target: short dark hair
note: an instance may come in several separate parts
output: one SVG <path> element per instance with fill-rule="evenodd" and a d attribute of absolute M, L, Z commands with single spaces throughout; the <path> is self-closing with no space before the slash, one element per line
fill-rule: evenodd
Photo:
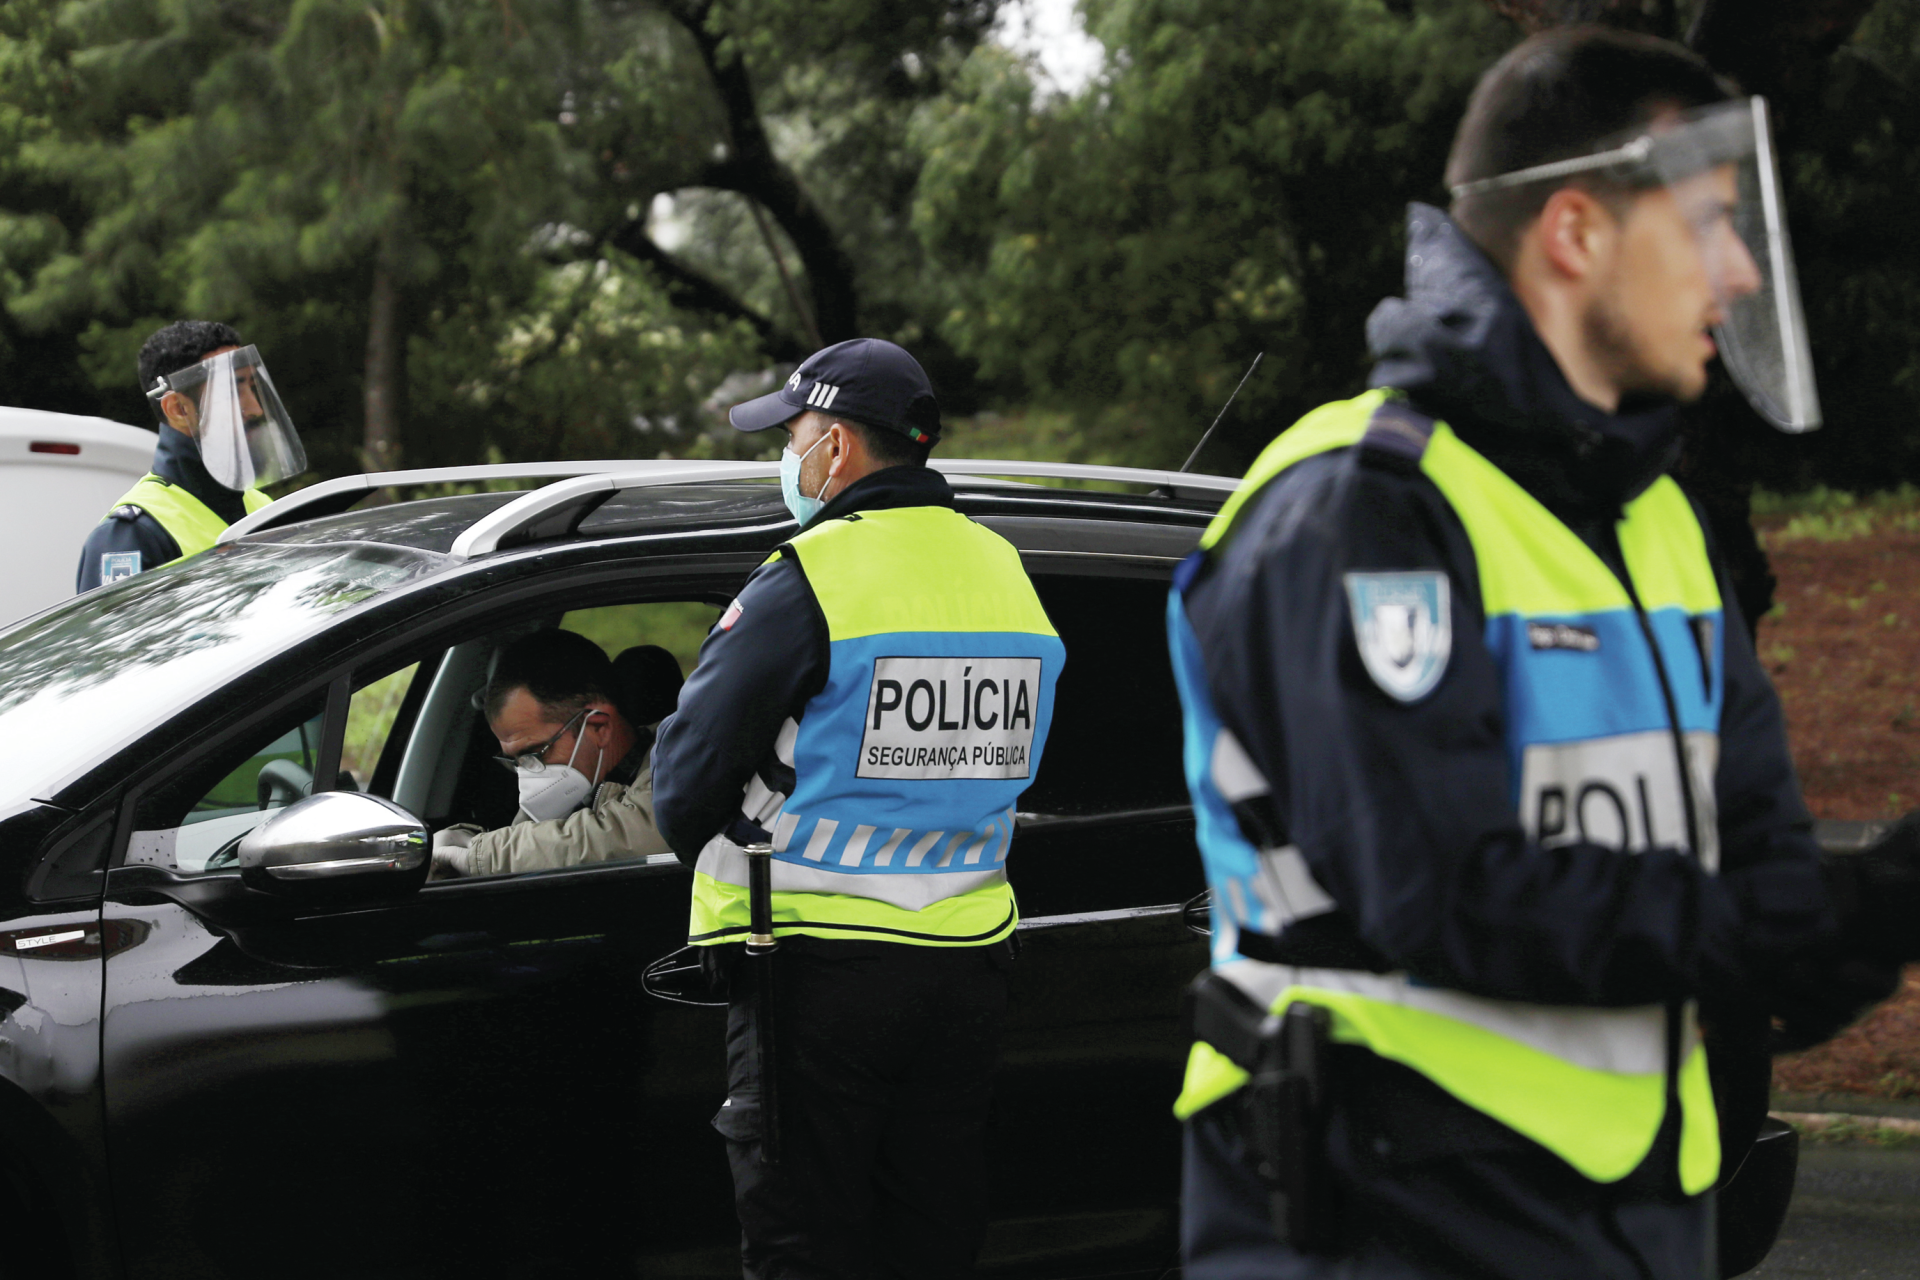
<path fill-rule="evenodd" d="M 904 466 L 923 467 L 927 464 L 933 445 L 932 439 L 918 444 L 901 432 L 848 418 L 835 419 L 844 423 L 860 437 L 868 453 L 883 466 Z"/>
<path fill-rule="evenodd" d="M 577 633 L 554 629 L 539 631 L 511 643 L 500 655 L 485 695 L 485 713 L 489 721 L 495 720 L 513 692 L 525 688 L 553 721 L 566 721 L 597 700 L 619 705 L 615 694 L 618 684 L 612 663 L 597 643 Z"/>
<path fill-rule="evenodd" d="M 1646 35 L 1597 26 L 1574 26 L 1547 31 L 1523 41 L 1488 70 L 1477 84 L 1454 140 L 1444 180 L 1451 187 L 1591 153 L 1666 112 L 1691 110 L 1729 99 L 1734 91 L 1697 56 L 1679 45 Z M 1577 184 L 1603 198 L 1624 195 L 1625 190 L 1592 173 L 1554 181 L 1546 180 L 1455 199 L 1450 212 L 1465 233 L 1505 270 L 1511 269 L 1521 235 L 1555 191 Z"/>
<path fill-rule="evenodd" d="M 246 345 L 238 332 L 224 323 L 200 320 L 180 320 L 159 329 L 145 340 L 138 355 L 138 371 L 143 391 L 151 390 L 156 379 L 167 376 L 198 363 L 211 352 L 227 347 L 237 347 Z"/>

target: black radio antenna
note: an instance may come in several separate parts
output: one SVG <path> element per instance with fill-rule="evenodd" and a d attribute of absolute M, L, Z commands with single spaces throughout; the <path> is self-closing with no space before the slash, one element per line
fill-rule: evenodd
<path fill-rule="evenodd" d="M 1264 350 L 1256 355 L 1253 361 L 1216 417 L 1179 470 L 1180 473 L 1188 472 L 1215 431 L 1241 390 L 1257 368 L 1264 356 Z"/>

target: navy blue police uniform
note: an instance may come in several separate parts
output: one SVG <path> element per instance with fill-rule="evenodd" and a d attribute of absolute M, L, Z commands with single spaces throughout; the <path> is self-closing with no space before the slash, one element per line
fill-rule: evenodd
<path fill-rule="evenodd" d="M 1627 403 L 1607 414 L 1576 396 L 1501 273 L 1440 210 L 1413 207 L 1405 297 L 1384 301 L 1369 322 L 1374 387 L 1392 389 L 1358 442 L 1305 456 L 1249 495 L 1227 539 L 1180 592 L 1212 711 L 1267 787 L 1247 817 L 1305 871 L 1273 894 L 1313 906 L 1275 936 L 1229 933 L 1216 965 L 1266 964 L 1276 990 L 1311 973 L 1349 975 L 1356 991 L 1395 975 L 1410 999 L 1440 989 L 1471 999 L 1612 1011 L 1667 1007 L 1669 1096 L 1644 1160 L 1608 1181 L 1582 1175 L 1557 1153 L 1435 1083 L 1435 1076 L 1353 1042 L 1334 1043 L 1322 1172 L 1338 1193 L 1336 1241 L 1309 1253 L 1280 1242 L 1248 1146 L 1241 1092 L 1200 1107 L 1188 1120 L 1183 1242 L 1188 1280 L 1266 1277 L 1696 1276 L 1711 1253 L 1712 1199 L 1680 1184 L 1682 1138 L 1672 1011 L 1698 999 L 1707 1021 L 1744 1029 L 1745 1045 L 1709 1051 L 1730 1173 L 1765 1112 L 1765 1014 L 1781 1015 L 1817 1039 L 1881 992 L 1882 970 L 1845 991 L 1816 845 L 1789 758 L 1779 704 L 1735 609 L 1702 652 L 1719 701 L 1719 757 L 1709 770 L 1719 875 L 1685 841 L 1546 839 L 1523 828 L 1509 799 L 1514 769 L 1502 660 L 1488 649 L 1479 562 L 1459 512 L 1420 465 L 1437 420 L 1564 526 L 1623 583 L 1631 582 L 1616 529 L 1674 459 L 1679 425 L 1671 402 Z M 1430 690 L 1409 701 L 1385 688 L 1357 639 L 1351 578 L 1395 573 L 1451 583 L 1451 637 Z M 1547 627 L 1526 633 L 1534 646 L 1588 652 L 1603 642 L 1589 629 Z M 1714 556 L 1722 598 L 1734 596 Z"/>
<path fill-rule="evenodd" d="M 76 574 L 77 593 L 169 563 L 183 555 L 179 544 L 158 519 L 134 504 L 115 506 L 91 532 L 83 545 Z M 247 512 L 243 494 L 219 483 L 208 473 L 192 438 L 162 423 L 150 473 L 166 484 L 179 487 L 228 524 L 238 522 Z"/>
<path fill-rule="evenodd" d="M 663 836 L 695 873 L 689 940 L 730 987 L 727 1039 L 728 1099 L 713 1121 L 728 1145 L 747 1276 L 969 1276 L 986 1227 L 985 1127 L 1018 914 L 1005 875 L 1016 799 L 1039 764 L 1063 651 L 1010 544 L 955 512 L 953 490 L 939 472 L 906 464 L 869 473 L 834 496 L 751 577 L 711 632 L 654 750 L 654 810 Z M 893 345 L 858 339 L 812 356 L 782 391 L 732 411 L 741 430 L 775 428 L 810 407 L 928 442 L 938 431 L 937 407 L 919 365 Z M 734 962 L 748 926 L 744 846 L 770 846 L 775 959 Z M 772 1014 L 778 1082 L 763 1081 L 759 1018 Z M 764 1007 L 759 981 L 775 965 L 778 995 Z M 777 1109 L 777 1159 L 766 1128 Z"/>

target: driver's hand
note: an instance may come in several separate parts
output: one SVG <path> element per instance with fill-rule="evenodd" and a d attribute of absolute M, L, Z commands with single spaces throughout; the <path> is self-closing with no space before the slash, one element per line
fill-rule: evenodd
<path fill-rule="evenodd" d="M 471 838 L 479 832 L 477 828 L 457 824 L 437 832 L 433 837 L 431 866 L 428 879 L 433 880 L 459 877 L 468 874 L 471 855 L 470 850 Z"/>

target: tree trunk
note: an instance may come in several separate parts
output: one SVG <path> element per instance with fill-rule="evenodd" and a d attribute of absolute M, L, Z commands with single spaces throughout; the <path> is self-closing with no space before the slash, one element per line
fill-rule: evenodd
<path fill-rule="evenodd" d="M 405 380 L 405 339 L 401 326 L 397 258 L 397 232 L 390 232 L 383 238 L 374 266 L 370 296 L 368 333 L 364 372 L 364 411 L 363 468 L 369 472 L 397 470 L 400 464 L 401 399 Z"/>
<path fill-rule="evenodd" d="M 786 233 L 800 257 L 813 302 L 812 317 L 821 341 L 830 344 L 859 336 L 857 324 L 857 289 L 853 264 L 824 215 L 792 170 L 775 155 L 761 119 L 745 60 L 735 49 L 723 49 L 723 38 L 706 25 L 710 3 L 691 5 L 669 4 L 666 9 L 692 37 L 710 73 L 727 118 L 732 144 L 726 155 L 705 169 L 702 184 L 736 192 L 764 207 Z"/>

